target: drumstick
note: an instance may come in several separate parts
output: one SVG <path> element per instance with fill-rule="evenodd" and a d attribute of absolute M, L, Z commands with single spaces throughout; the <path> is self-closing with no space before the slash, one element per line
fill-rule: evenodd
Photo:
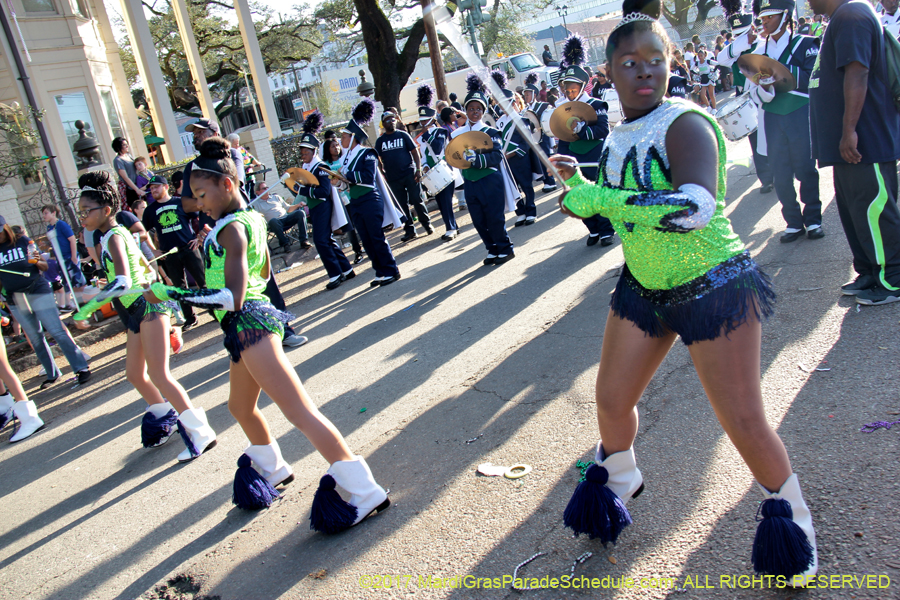
<path fill-rule="evenodd" d="M 22 276 L 27 276 L 27 273 L 3 269 L 0 269 L 0 272 Z"/>
<path fill-rule="evenodd" d="M 152 263 L 153 262 L 161 259 L 169 255 L 177 252 L 178 250 L 177 246 L 170 249 L 170 250 L 163 254 L 159 256 L 149 260 L 148 263 Z"/>
<path fill-rule="evenodd" d="M 600 163 L 599 162 L 595 162 L 575 163 L 563 161 L 557 161 L 557 164 L 571 168 L 579 167 L 583 167 L 592 168 L 599 167 Z"/>

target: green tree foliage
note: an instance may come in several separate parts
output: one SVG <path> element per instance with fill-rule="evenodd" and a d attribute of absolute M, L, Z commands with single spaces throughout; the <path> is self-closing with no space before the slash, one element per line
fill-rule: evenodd
<path fill-rule="evenodd" d="M 492 59 L 501 53 L 505 56 L 523 52 L 532 52 L 534 48 L 531 36 L 520 25 L 523 15 L 529 15 L 538 14 L 552 3 L 548 0 L 507 0 L 502 3 L 498 0 L 494 0 L 490 10 L 491 19 L 478 29 L 485 56 Z"/>
<path fill-rule="evenodd" d="M 187 6 L 210 91 L 216 103 L 216 116 L 223 118 L 238 107 L 240 94 L 245 87 L 242 70 L 249 70 L 239 29 L 235 21 L 225 17 L 233 14 L 233 5 L 223 0 L 187 0 Z M 309 61 L 322 50 L 323 36 L 312 19 L 303 15 L 309 11 L 305 6 L 295 6 L 291 15 L 283 17 L 264 5 L 251 3 L 254 24 L 267 73 L 286 70 L 294 62 Z M 173 107 L 185 113 L 200 116 L 199 104 L 172 8 L 168 2 L 155 0 L 144 5 L 152 14 L 149 25 L 159 63 L 168 88 Z M 123 44 L 121 54 L 126 74 L 132 87 L 136 84 L 139 76 L 133 52 L 129 41 Z"/>

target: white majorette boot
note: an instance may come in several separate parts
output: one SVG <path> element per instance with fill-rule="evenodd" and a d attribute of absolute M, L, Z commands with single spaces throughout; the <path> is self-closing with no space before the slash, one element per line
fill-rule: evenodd
<path fill-rule="evenodd" d="M 796 474 L 792 474 L 784 483 L 779 491 L 772 493 L 757 483 L 765 496 L 757 511 L 759 523 L 753 545 L 752 560 L 755 572 L 786 577 L 788 585 L 795 587 L 805 587 L 817 573 L 818 565 L 816 540 L 810 511 L 803 498 Z"/>
<path fill-rule="evenodd" d="M 33 401 L 17 401 L 14 406 L 13 411 L 19 422 L 19 426 L 9 440 L 10 443 L 18 442 L 27 438 L 38 431 L 44 428 L 45 424 L 39 416 L 36 406 Z"/>
<path fill-rule="evenodd" d="M 207 450 L 215 446 L 216 442 L 216 434 L 209 425 L 203 408 L 197 407 L 184 411 L 178 418 L 178 431 L 186 445 L 186 449 L 179 454 L 177 458 L 178 462 L 185 462 L 195 459 Z"/>
<path fill-rule="evenodd" d="M 564 512 L 564 524 L 575 532 L 576 536 L 582 533 L 588 534 L 590 539 L 599 538 L 604 545 L 610 542 L 615 543 L 619 534 L 632 520 L 625 505 L 629 500 L 638 496 L 644 488 L 641 472 L 636 466 L 633 447 L 606 457 L 601 443 L 598 444 L 594 462 L 585 473 L 585 480 L 579 483 Z"/>
<path fill-rule="evenodd" d="M 375 512 L 382 512 L 390 506 L 390 501 L 384 488 L 377 484 L 363 456 L 357 456 L 351 461 L 338 461 L 332 464 L 326 474 L 320 481 L 320 485 L 314 498 L 310 517 L 311 529 L 325 533 L 336 533 L 355 525 Z M 335 489 L 335 483 L 351 494 L 349 502 L 344 501 Z"/>
<path fill-rule="evenodd" d="M 273 440 L 270 445 L 250 445 L 238 461 L 238 469 L 235 475 L 232 502 L 240 508 L 247 510 L 258 510 L 269 506 L 281 496 L 274 487 L 287 484 L 295 479 L 291 468 L 282 457 L 277 441 Z"/>
<path fill-rule="evenodd" d="M 158 404 L 148 405 L 145 410 L 141 426 L 141 440 L 144 448 L 153 448 L 163 446 L 175 432 L 178 415 L 169 402 Z"/>
<path fill-rule="evenodd" d="M 13 410 L 15 401 L 11 394 L 8 392 L 0 396 L 0 430 L 15 417 Z"/>

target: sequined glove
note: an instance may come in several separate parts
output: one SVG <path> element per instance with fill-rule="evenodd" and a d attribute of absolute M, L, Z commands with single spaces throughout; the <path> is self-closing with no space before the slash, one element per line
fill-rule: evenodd
<path fill-rule="evenodd" d="M 708 224 L 715 211 L 715 199 L 704 187 L 694 184 L 685 184 L 677 190 L 664 190 L 648 192 L 638 192 L 634 190 L 623 190 L 597 185 L 581 185 L 567 193 L 563 202 L 566 208 L 579 217 L 584 218 L 599 214 L 615 221 L 630 223 L 651 227 L 663 232 L 684 233 L 702 228 Z"/>
<path fill-rule="evenodd" d="M 86 320 L 96 311 L 116 297 L 119 297 L 119 293 L 131 288 L 131 281 L 130 277 L 123 275 L 119 275 L 102 288 L 99 294 L 82 306 L 80 310 L 73 315 L 73 320 L 78 321 L 82 321 Z"/>
<path fill-rule="evenodd" d="M 155 296 L 161 300 L 174 300 L 201 308 L 235 311 L 233 293 L 228 288 L 216 289 L 184 289 L 156 282 L 150 285 L 150 289 Z"/>

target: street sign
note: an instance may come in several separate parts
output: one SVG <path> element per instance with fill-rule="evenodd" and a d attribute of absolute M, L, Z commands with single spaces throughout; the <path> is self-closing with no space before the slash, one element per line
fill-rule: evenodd
<path fill-rule="evenodd" d="M 293 101 L 293 108 L 295 111 L 304 109 L 303 108 L 303 99 L 301 98 L 294 98 Z"/>

